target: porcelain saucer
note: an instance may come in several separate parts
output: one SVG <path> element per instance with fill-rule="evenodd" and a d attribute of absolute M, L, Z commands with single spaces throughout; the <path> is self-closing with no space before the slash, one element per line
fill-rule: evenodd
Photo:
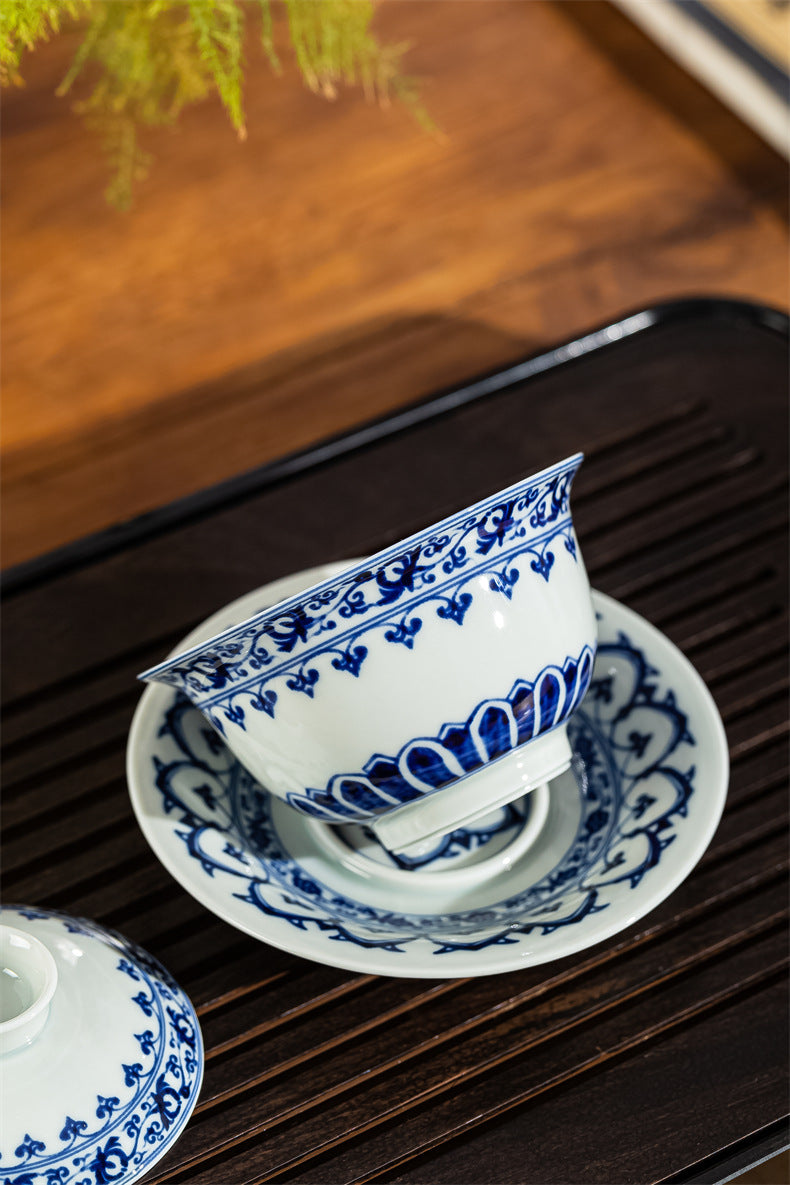
<path fill-rule="evenodd" d="M 13 944 L 27 943 L 49 974 L 53 989 L 45 1022 L 12 1049 L 10 1039 L 0 1061 L 5 1087 L 0 1093 L 0 1180 L 20 1185 L 81 1185 L 87 1181 L 130 1184 L 149 1170 L 178 1140 L 195 1106 L 204 1070 L 202 1039 L 193 1006 L 171 977 L 151 956 L 126 939 L 91 922 L 33 908 L 11 906 L 0 909 L 0 918 L 10 949 L 4 951 L 2 974 L 14 990 Z M 7 1017 L 8 992 L 3 992 L 3 1029 L 26 1016 Z M 30 1012 L 36 1007 L 23 996 L 29 984 L 20 983 L 20 1004 Z"/>
<path fill-rule="evenodd" d="M 715 704 L 695 669 L 668 639 L 631 610 L 597 591 L 593 596 L 599 631 L 598 653 L 589 692 L 568 728 L 575 755 L 574 769 L 521 801 L 514 816 L 487 817 L 474 830 L 452 834 L 416 870 L 395 866 L 360 829 L 338 829 L 301 815 L 265 792 L 239 764 L 200 713 L 168 686 L 150 686 L 143 694 L 130 731 L 127 770 L 132 801 L 140 826 L 155 853 L 182 886 L 222 919 L 254 937 L 308 959 L 363 972 L 416 977 L 453 977 L 489 974 L 537 964 L 582 950 L 616 933 L 655 907 L 689 874 L 711 840 L 725 803 L 728 774 L 727 742 Z M 179 645 L 178 651 L 338 571 L 342 565 L 331 565 L 292 576 L 251 593 L 215 614 Z"/>

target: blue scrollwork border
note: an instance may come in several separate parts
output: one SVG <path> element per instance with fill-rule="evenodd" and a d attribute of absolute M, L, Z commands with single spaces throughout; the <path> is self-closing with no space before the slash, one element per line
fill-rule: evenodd
<path fill-rule="evenodd" d="M 223 633 L 220 638 L 145 672 L 140 678 L 161 682 L 183 691 L 204 710 L 221 733 L 229 721 L 244 730 L 247 711 L 253 710 L 274 717 L 279 696 L 292 691 L 314 698 L 321 675 L 322 659 L 332 669 L 358 678 L 376 631 L 388 643 L 412 649 L 422 629 L 426 611 L 461 626 L 473 601 L 472 584 L 483 574 L 491 590 L 510 599 L 527 560 L 528 570 L 548 582 L 554 565 L 558 543 L 578 562 L 577 547 L 570 514 L 569 497 L 572 480 L 581 462 L 580 455 L 464 513 L 446 520 L 439 530 L 429 530 L 381 556 L 375 566 L 361 565 L 310 592 Z"/>
<path fill-rule="evenodd" d="M 658 672 L 624 632 L 600 644 L 585 701 L 568 724 L 576 759 L 581 809 L 577 834 L 550 874 L 512 898 L 491 908 L 449 917 L 397 915 L 342 896 L 310 876 L 281 844 L 269 814 L 269 799 L 187 701 L 178 698 L 166 714 L 159 736 L 170 746 L 154 757 L 154 776 L 165 813 L 173 814 L 175 832 L 208 877 L 231 877 L 239 887 L 222 889 L 260 912 L 299 930 L 316 932 L 327 939 L 400 954 L 417 939 L 429 942 L 434 954 L 444 956 L 518 942 L 520 934 L 549 935 L 561 927 L 576 926 L 609 907 L 614 897 L 637 889 L 675 839 L 695 788 L 696 768 L 678 759 L 694 741 L 674 690 L 658 691 Z"/>
<path fill-rule="evenodd" d="M 33 1115 L 30 1128 L 15 1148 L 0 1151 L 0 1174 L 5 1185 L 106 1185 L 110 1182 L 132 1182 L 162 1155 L 163 1146 L 171 1142 L 190 1115 L 201 1080 L 203 1059 L 202 1040 L 191 1004 L 167 971 L 145 951 L 122 936 L 102 929 L 87 920 L 72 918 L 50 911 L 6 905 L 1 911 L 13 925 L 14 914 L 30 922 L 54 922 L 68 933 L 87 937 L 118 948 L 117 972 L 128 982 L 131 999 L 140 1011 L 140 1032 L 133 1035 L 139 1047 L 138 1055 L 118 1068 L 126 1092 L 115 1085 L 105 1094 L 98 1092 L 93 1115 L 63 1115 L 56 1146 L 36 1134 Z"/>

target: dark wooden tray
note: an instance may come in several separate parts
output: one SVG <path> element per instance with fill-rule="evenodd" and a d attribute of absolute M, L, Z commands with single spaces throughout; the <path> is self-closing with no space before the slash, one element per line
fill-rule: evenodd
<path fill-rule="evenodd" d="M 208 1050 L 203 1093 L 185 1136 L 147 1179 L 231 1185 L 275 1179 L 305 1182 L 637 1182 L 721 1180 L 789 1143 L 787 1071 L 787 320 L 781 313 L 733 302 L 698 300 L 655 308 L 310 451 L 8 572 L 4 598 L 4 898 L 92 917 L 127 934 L 159 957 L 194 998 Z M 579 448 L 588 455 L 574 489 L 574 517 L 593 584 L 649 618 L 688 654 L 712 689 L 728 731 L 733 772 L 725 816 L 708 852 L 690 878 L 659 908 L 614 939 L 554 964 L 497 977 L 449 982 L 380 979 L 310 964 L 247 938 L 210 915 L 177 886 L 146 846 L 131 813 L 124 777 L 125 737 L 140 690 L 133 678 L 205 615 L 253 587 L 305 566 L 372 551 Z"/>

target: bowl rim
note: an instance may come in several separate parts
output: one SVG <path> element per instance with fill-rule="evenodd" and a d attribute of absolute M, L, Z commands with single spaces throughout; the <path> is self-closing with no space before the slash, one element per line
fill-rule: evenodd
<path fill-rule="evenodd" d="M 264 609 L 221 631 L 205 641 L 173 655 L 136 676 L 141 682 L 156 682 L 162 673 L 193 658 L 218 645 L 225 643 L 257 623 L 281 616 L 290 609 L 328 590 L 352 582 L 356 576 L 371 569 L 380 568 L 393 559 L 398 558 L 405 548 L 430 535 L 448 528 L 471 513 L 493 507 L 512 494 L 529 484 L 545 479 L 555 473 L 571 472 L 574 476 L 584 459 L 584 452 L 577 452 L 498 491 L 460 509 L 362 560 L 357 561 L 336 575 L 325 579 Z"/>

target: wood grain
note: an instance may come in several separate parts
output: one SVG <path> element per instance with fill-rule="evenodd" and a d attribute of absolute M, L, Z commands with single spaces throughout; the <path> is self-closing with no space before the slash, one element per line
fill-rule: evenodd
<path fill-rule="evenodd" d="M 632 308 L 683 293 L 721 292 L 784 306 L 787 298 L 786 168 L 756 137 L 601 0 L 385 0 L 376 19 L 383 37 L 412 42 L 407 69 L 424 79 L 424 97 L 445 136 L 428 137 L 397 107 L 380 112 L 351 92 L 330 105 L 307 92 L 292 72 L 275 80 L 249 46 L 248 143 L 237 144 L 221 111 L 211 102 L 184 114 L 177 131 L 150 135 L 155 164 L 129 215 L 115 214 L 103 204 L 103 166 L 96 143 L 53 91 L 74 48 L 74 36 L 58 39 L 27 58 L 25 88 L 9 94 L 4 102 L 3 337 L 3 564 L 8 565 L 217 481 Z"/>

